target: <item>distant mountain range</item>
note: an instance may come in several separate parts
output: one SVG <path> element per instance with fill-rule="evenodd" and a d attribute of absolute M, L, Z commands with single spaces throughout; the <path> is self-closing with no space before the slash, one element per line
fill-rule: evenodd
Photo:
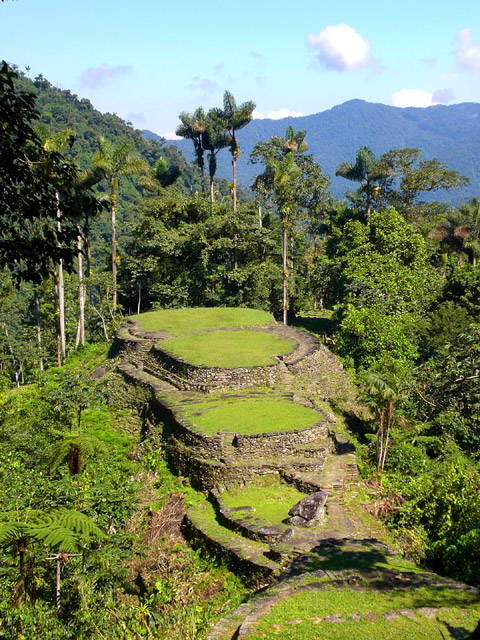
<path fill-rule="evenodd" d="M 426 108 L 400 108 L 358 100 L 352 100 L 326 111 L 307 116 L 277 120 L 262 119 L 253 121 L 238 133 L 242 153 L 238 165 L 238 180 L 249 187 L 253 178 L 259 171 L 258 165 L 248 165 L 249 155 L 256 143 L 276 135 L 284 135 L 288 126 L 306 130 L 309 151 L 332 181 L 331 190 L 333 195 L 340 197 L 355 185 L 344 179 L 335 177 L 335 170 L 339 163 L 345 161 L 354 161 L 357 150 L 367 144 L 377 156 L 394 148 L 414 147 L 421 149 L 425 159 L 436 158 L 461 174 L 470 178 L 470 184 L 460 191 L 450 190 L 435 194 L 436 199 L 456 204 L 467 201 L 472 197 L 480 197 L 480 103 L 463 103 L 449 106 L 439 105 Z M 217 176 L 231 179 L 231 159 L 228 151 L 221 151 L 218 156 Z M 188 159 L 193 160 L 193 144 L 190 140 L 167 141 L 178 147 Z M 154 132 L 142 131 L 145 138 L 160 139 Z"/>

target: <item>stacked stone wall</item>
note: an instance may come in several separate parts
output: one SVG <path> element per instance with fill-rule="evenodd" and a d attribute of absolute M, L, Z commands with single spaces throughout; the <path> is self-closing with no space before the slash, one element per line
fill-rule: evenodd
<path fill-rule="evenodd" d="M 153 374 L 162 377 L 171 375 L 184 381 L 182 386 L 186 389 L 215 390 L 215 391 L 226 388 L 233 389 L 240 389 L 255 386 L 274 386 L 279 380 L 281 374 L 276 363 L 266 366 L 227 368 L 209 367 L 187 363 L 183 359 L 164 350 L 160 342 L 154 345 L 150 353 L 149 368 Z"/>
<path fill-rule="evenodd" d="M 305 429 L 282 432 L 263 433 L 250 435 L 240 434 L 236 434 L 232 442 L 233 447 L 236 449 L 236 456 L 240 457 L 261 456 L 269 457 L 281 455 L 290 455 L 296 452 L 299 446 L 323 439 L 327 439 L 330 434 L 326 419 L 325 420 Z"/>

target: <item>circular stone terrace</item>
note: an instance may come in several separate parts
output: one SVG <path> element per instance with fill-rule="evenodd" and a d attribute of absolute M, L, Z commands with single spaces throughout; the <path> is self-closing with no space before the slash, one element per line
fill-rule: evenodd
<path fill-rule="evenodd" d="M 264 311 L 244 308 L 189 308 L 153 311 L 129 317 L 120 330 L 117 337 L 124 347 L 133 343 L 136 350 L 149 351 L 149 361 L 144 367 L 155 375 L 161 375 L 178 388 L 205 391 L 225 388 L 236 389 L 255 386 L 275 386 L 282 377 L 281 366 L 283 362 L 297 362 L 318 350 L 320 343 L 314 336 L 276 323 L 272 315 Z"/>

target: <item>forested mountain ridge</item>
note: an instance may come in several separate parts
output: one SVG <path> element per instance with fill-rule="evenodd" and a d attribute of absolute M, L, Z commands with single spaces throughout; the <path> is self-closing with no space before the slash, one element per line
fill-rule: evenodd
<path fill-rule="evenodd" d="M 350 185 L 343 179 L 335 177 L 335 170 L 339 163 L 353 158 L 359 147 L 367 144 L 377 156 L 390 150 L 408 147 L 421 149 L 425 159 L 436 158 L 470 179 L 470 184 L 460 191 L 452 190 L 440 194 L 437 198 L 457 205 L 480 193 L 480 168 L 477 161 L 480 151 L 480 103 L 464 103 L 446 106 L 438 105 L 426 108 L 401 108 L 358 100 L 352 100 L 319 113 L 296 118 L 287 118 L 280 120 L 254 120 L 238 134 L 242 154 L 238 162 L 238 178 L 243 183 L 250 186 L 257 169 L 248 162 L 249 155 L 256 143 L 276 135 L 284 135 L 288 126 L 306 130 L 310 153 L 332 179 L 332 195 L 341 198 Z M 218 155 L 218 176 L 229 178 L 231 170 L 231 160 L 227 151 L 221 151 Z M 189 140 L 168 141 L 170 146 L 177 146 L 189 159 L 193 159 L 193 146 Z M 154 139 L 159 137 L 145 130 L 143 136 Z"/>

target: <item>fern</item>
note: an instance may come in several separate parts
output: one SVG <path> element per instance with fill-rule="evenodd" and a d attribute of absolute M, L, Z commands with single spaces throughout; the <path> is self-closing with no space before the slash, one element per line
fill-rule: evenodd
<path fill-rule="evenodd" d="M 31 528 L 32 535 L 39 541 L 43 542 L 48 548 L 55 548 L 62 552 L 69 553 L 73 553 L 77 551 L 82 547 L 90 543 L 92 539 L 103 540 L 106 536 L 93 521 L 93 520 L 84 514 L 74 510 L 64 509 L 59 509 L 45 514 L 44 521 L 40 524 Z"/>
<path fill-rule="evenodd" d="M 74 553 L 82 547 L 87 545 L 93 540 L 104 540 L 106 536 L 91 518 L 77 511 L 63 508 L 47 512 L 36 510 L 26 510 L 22 512 L 9 512 L 0 516 L 0 545 L 6 545 L 21 539 L 35 540 L 42 543 L 49 548 L 53 548 L 66 553 Z"/>
<path fill-rule="evenodd" d="M 53 474 L 67 457 L 71 474 L 80 473 L 83 468 L 85 460 L 96 454 L 105 452 L 106 448 L 105 444 L 95 436 L 87 434 L 75 434 L 69 433 L 63 434 L 63 439 L 53 445 L 50 458 L 51 462 L 51 470 Z"/>

